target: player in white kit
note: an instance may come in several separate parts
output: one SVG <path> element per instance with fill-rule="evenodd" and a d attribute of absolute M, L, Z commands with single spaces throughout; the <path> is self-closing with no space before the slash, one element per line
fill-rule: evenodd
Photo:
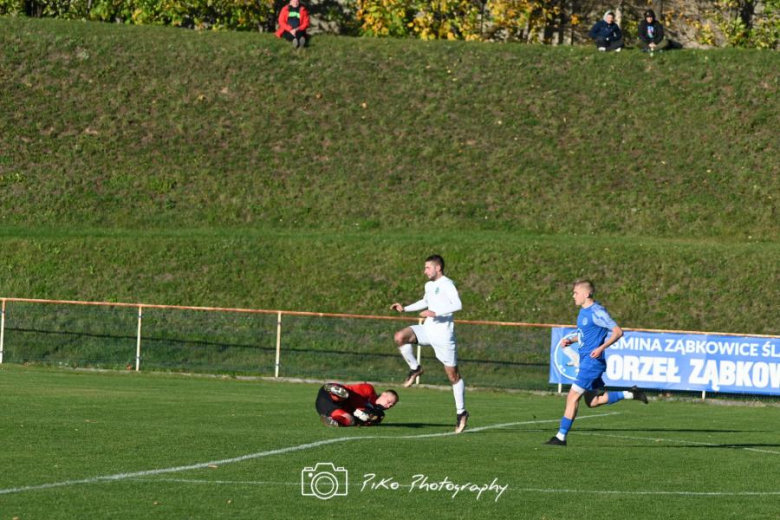
<path fill-rule="evenodd" d="M 410 371 L 404 383 L 404 388 L 412 385 L 416 377 L 423 373 L 423 369 L 415 357 L 412 345 L 417 344 L 433 347 L 436 357 L 444 366 L 445 371 L 452 385 L 456 408 L 456 433 L 462 432 L 466 427 L 469 415 L 465 408 L 465 383 L 459 373 L 457 365 L 457 353 L 453 314 L 463 308 L 454 282 L 444 275 L 444 259 L 438 255 L 432 255 L 426 259 L 424 273 L 429 280 L 425 286 L 425 294 L 422 300 L 404 307 L 401 303 L 393 303 L 390 308 L 399 312 L 410 312 L 421 311 L 420 316 L 426 319 L 423 324 L 407 327 L 397 332 L 394 338 L 401 354 L 410 367 Z"/>

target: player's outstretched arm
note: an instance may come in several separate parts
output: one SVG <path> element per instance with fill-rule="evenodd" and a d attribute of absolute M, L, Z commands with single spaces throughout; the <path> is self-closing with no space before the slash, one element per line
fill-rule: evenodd
<path fill-rule="evenodd" d="M 403 310 L 407 312 L 411 312 L 420 311 L 428 308 L 427 300 L 423 299 L 404 307 Z"/>

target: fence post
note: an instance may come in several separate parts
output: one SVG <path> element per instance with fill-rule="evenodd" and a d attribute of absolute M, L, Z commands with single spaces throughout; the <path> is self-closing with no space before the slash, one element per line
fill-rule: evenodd
<path fill-rule="evenodd" d="M 136 357 L 135 370 L 140 372 L 141 350 L 141 332 L 142 328 L 143 306 L 139 305 L 138 310 L 138 321 L 137 334 Z"/>
<path fill-rule="evenodd" d="M 6 299 L 2 299 L 2 309 L 0 319 L 0 364 L 3 364 L 4 346 L 5 319 Z"/>
<path fill-rule="evenodd" d="M 275 368 L 274 377 L 279 378 L 280 362 L 281 336 L 282 317 L 282 313 L 280 310 L 277 315 L 277 328 L 276 349 Z"/>
<path fill-rule="evenodd" d="M 705 400 L 706 398 L 706 392 L 707 391 L 703 390 L 701 396 L 702 400 Z"/>

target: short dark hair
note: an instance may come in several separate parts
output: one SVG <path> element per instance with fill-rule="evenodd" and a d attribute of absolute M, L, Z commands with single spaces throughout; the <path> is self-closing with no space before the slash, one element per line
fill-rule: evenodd
<path fill-rule="evenodd" d="M 443 257 L 437 254 L 435 254 L 430 256 L 424 261 L 429 262 L 431 262 L 437 264 L 441 267 L 441 271 L 444 272 L 445 267 L 445 263 Z"/>
<path fill-rule="evenodd" d="M 388 389 L 383 392 L 384 393 L 388 393 L 392 394 L 395 398 L 396 404 L 399 400 L 399 397 L 396 391 L 391 389 Z"/>
<path fill-rule="evenodd" d="M 587 287 L 589 293 L 589 297 L 591 297 L 592 298 L 595 293 L 596 288 L 593 282 L 587 279 L 579 279 L 575 281 L 574 286 L 578 286 L 582 285 Z"/>

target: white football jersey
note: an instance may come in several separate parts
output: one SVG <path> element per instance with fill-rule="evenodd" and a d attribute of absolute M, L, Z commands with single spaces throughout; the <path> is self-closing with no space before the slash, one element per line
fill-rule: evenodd
<path fill-rule="evenodd" d="M 436 313 L 435 321 L 452 320 L 452 313 L 462 309 L 462 304 L 457 290 L 452 280 L 445 276 L 443 276 L 435 281 L 430 281 L 425 284 L 425 294 L 422 300 L 410 305 L 404 307 L 404 311 L 410 312 L 426 309 L 430 310 Z"/>

